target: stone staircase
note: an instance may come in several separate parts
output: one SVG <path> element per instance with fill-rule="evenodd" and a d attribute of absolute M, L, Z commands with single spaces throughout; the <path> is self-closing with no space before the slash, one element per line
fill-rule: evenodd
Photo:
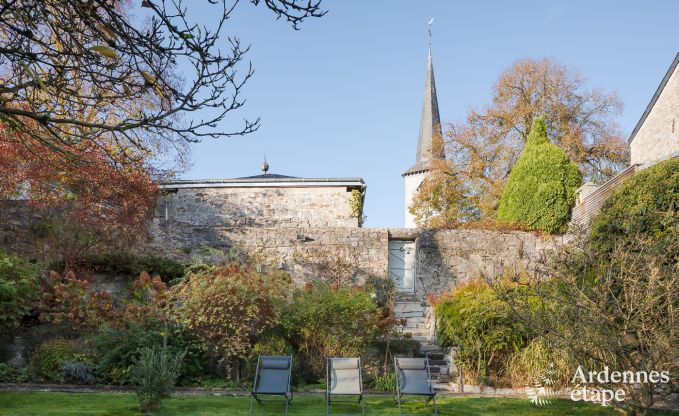
<path fill-rule="evenodd" d="M 428 358 L 429 365 L 435 389 L 440 390 L 450 390 L 449 383 L 452 379 L 451 374 L 451 364 L 452 360 L 449 353 L 436 344 L 436 324 L 433 309 L 427 302 L 418 300 L 411 295 L 410 296 L 400 295 L 395 304 L 394 313 L 395 319 L 399 322 L 405 321 L 405 325 L 397 325 L 396 330 L 405 334 L 410 334 L 414 340 L 420 341 L 421 347 L 418 356 Z"/>

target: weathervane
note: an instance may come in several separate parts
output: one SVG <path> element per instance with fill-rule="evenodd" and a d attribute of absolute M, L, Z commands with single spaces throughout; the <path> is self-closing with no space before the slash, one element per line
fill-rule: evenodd
<path fill-rule="evenodd" d="M 431 44 L 432 36 L 431 27 L 433 23 L 434 19 L 435 18 L 431 18 L 428 22 L 428 27 L 429 43 L 429 47 L 431 50 Z"/>

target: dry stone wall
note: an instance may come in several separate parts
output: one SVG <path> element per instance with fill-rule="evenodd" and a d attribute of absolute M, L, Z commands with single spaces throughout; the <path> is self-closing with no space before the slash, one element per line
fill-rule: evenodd
<path fill-rule="evenodd" d="M 142 246 L 137 248 L 140 252 L 182 260 L 194 258 L 205 248 L 224 250 L 237 246 L 254 255 L 262 256 L 274 267 L 280 267 L 291 272 L 297 282 L 302 283 L 332 274 L 352 274 L 359 285 L 369 275 L 387 277 L 389 269 L 388 245 L 390 239 L 416 240 L 416 286 L 418 298 L 423 298 L 429 293 L 440 293 L 481 275 L 496 275 L 508 269 L 531 269 L 553 249 L 564 242 L 563 237 L 540 237 L 531 233 L 514 231 L 508 232 L 484 230 L 428 230 L 343 227 L 225 225 L 212 215 L 198 212 L 188 215 L 189 201 L 178 205 L 187 208 L 187 213 L 167 218 L 155 218 L 151 223 L 149 240 Z M 31 258 L 41 259 L 45 251 L 30 229 L 41 218 L 21 201 L 0 201 L 0 249 Z M 190 209 L 199 210 L 198 204 Z"/>
<path fill-rule="evenodd" d="M 419 296 L 423 297 L 428 293 L 442 293 L 466 281 L 482 276 L 494 277 L 508 271 L 532 270 L 542 261 L 546 259 L 550 252 L 566 242 L 567 237 L 542 237 L 528 232 L 485 230 L 441 230 L 437 231 L 421 231 L 417 239 L 417 262 L 416 289 Z"/>

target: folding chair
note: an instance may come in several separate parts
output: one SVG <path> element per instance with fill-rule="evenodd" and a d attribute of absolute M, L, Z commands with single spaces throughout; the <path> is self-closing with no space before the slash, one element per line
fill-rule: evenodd
<path fill-rule="evenodd" d="M 365 403 L 363 394 L 362 369 L 360 358 L 327 358 L 326 371 L 326 389 L 325 393 L 326 403 L 326 416 L 330 415 L 330 406 L 331 402 L 335 403 L 342 402 L 349 402 L 353 403 L 355 399 L 335 400 L 331 400 L 332 396 L 358 396 L 356 403 L 361 403 L 361 415 L 365 415 Z"/>
<path fill-rule="evenodd" d="M 396 397 L 399 409 L 399 414 L 402 415 L 401 404 L 401 399 L 403 395 L 425 396 L 427 399 L 425 403 L 425 408 L 431 400 L 433 404 L 434 415 L 437 415 L 437 410 L 435 398 L 436 394 L 432 386 L 430 370 L 427 358 L 394 358 L 395 376 Z"/>
<path fill-rule="evenodd" d="M 292 360 L 292 356 L 263 356 L 259 355 L 258 359 L 255 376 L 251 393 L 250 408 L 250 415 L 252 415 L 254 402 L 256 400 L 260 405 L 264 403 L 281 403 L 285 402 L 285 415 L 287 415 L 289 405 L 293 398 L 291 387 L 291 380 Z M 283 396 L 284 400 L 264 400 L 260 399 L 259 395 L 270 396 Z"/>

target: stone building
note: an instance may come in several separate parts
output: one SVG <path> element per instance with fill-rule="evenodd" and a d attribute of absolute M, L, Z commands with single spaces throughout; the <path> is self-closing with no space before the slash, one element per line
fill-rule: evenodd
<path fill-rule="evenodd" d="M 577 199 L 572 215 L 572 223 L 586 226 L 599 211 L 604 202 L 626 179 L 640 170 L 667 159 L 679 157 L 679 52 L 669 68 L 646 108 L 628 140 L 630 148 L 630 166 L 605 183 L 599 186 L 590 182 L 586 183 L 577 190 Z"/>
<path fill-rule="evenodd" d="M 265 161 L 262 175 L 231 179 L 181 180 L 160 183 L 161 195 L 158 200 L 155 217 L 161 221 L 174 222 L 204 227 L 217 226 L 294 227 L 357 227 L 361 225 L 362 207 L 366 189 L 365 182 L 360 178 L 302 178 L 268 173 L 268 165 Z"/>

